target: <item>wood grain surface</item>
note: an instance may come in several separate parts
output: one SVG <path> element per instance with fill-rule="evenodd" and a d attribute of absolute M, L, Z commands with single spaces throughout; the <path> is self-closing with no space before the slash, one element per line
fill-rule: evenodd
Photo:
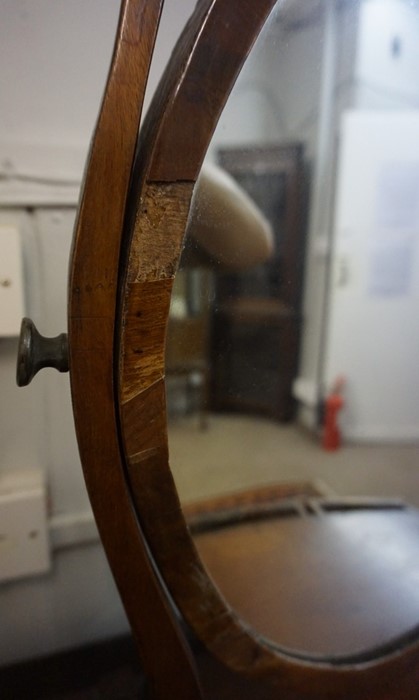
<path fill-rule="evenodd" d="M 101 110 L 92 143 L 75 232 L 69 283 L 69 336 L 71 383 L 77 438 L 88 491 L 101 537 L 131 625 L 149 681 L 152 697 L 161 700 L 171 697 L 198 699 L 201 695 L 192 657 L 176 618 L 163 591 L 134 512 L 120 449 L 114 393 L 114 333 L 119 253 L 127 198 L 148 71 L 162 4 L 161 0 L 125 0 L 122 4 L 121 15 L 112 63 Z"/>

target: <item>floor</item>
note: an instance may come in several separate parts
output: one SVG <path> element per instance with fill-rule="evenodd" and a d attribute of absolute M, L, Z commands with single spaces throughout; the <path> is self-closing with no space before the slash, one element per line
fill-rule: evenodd
<path fill-rule="evenodd" d="M 171 464 L 181 498 L 185 502 L 238 489 L 281 481 L 320 480 L 325 488 L 339 495 L 360 495 L 399 498 L 419 508 L 419 445 L 344 445 L 337 452 L 327 452 L 322 449 L 317 438 L 297 426 L 280 424 L 272 420 L 231 414 L 223 415 L 209 415 L 206 430 L 200 428 L 198 416 L 178 417 L 171 421 L 169 427 L 169 444 Z"/>

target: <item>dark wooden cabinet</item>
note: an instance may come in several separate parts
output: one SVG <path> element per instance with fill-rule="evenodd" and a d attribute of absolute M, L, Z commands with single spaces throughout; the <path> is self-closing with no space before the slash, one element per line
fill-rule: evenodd
<path fill-rule="evenodd" d="M 219 150 L 219 163 L 248 193 L 264 213 L 272 225 L 275 243 L 273 255 L 264 263 L 246 271 L 218 273 L 215 282 L 215 301 L 212 322 L 212 386 L 211 397 L 213 410 L 235 410 L 264 413 L 283 421 L 289 420 L 293 414 L 292 384 L 297 372 L 301 324 L 301 303 L 304 259 L 305 209 L 306 194 L 302 147 L 298 144 L 280 146 Z"/>

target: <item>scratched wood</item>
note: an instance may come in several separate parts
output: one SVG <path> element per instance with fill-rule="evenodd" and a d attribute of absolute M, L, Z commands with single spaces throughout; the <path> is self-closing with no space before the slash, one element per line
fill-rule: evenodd
<path fill-rule="evenodd" d="M 119 443 L 115 410 L 113 353 L 119 252 L 127 197 L 147 76 L 162 4 L 162 0 L 123 0 L 115 48 L 104 98 L 91 148 L 74 238 L 69 285 L 69 338 L 71 381 L 76 431 L 87 487 L 102 541 L 136 639 L 153 698 L 164 700 L 169 697 L 199 699 L 201 694 L 194 664 L 187 642 L 161 585 L 134 512 Z"/>
<path fill-rule="evenodd" d="M 188 216 L 193 188 L 193 183 L 176 183 L 150 183 L 145 189 L 141 201 L 135 224 L 128 270 L 128 280 L 134 282 L 150 281 L 162 279 L 174 279 L 182 246 L 184 226 Z"/>

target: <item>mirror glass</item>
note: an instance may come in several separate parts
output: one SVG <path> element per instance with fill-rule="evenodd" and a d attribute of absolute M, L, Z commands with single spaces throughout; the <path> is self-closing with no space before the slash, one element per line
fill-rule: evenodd
<path fill-rule="evenodd" d="M 418 470 L 419 442 L 419 329 L 417 321 L 419 305 L 419 2 L 403 0 L 298 0 L 278 4 L 254 47 L 230 97 L 215 134 L 197 187 L 184 251 L 173 294 L 166 351 L 166 373 L 170 460 L 176 483 L 201 556 L 217 585 L 245 621 L 270 640 L 300 652 L 332 655 L 361 653 L 391 641 L 419 624 L 418 568 L 411 564 L 419 528 L 415 512 L 404 506 L 419 506 Z"/>

